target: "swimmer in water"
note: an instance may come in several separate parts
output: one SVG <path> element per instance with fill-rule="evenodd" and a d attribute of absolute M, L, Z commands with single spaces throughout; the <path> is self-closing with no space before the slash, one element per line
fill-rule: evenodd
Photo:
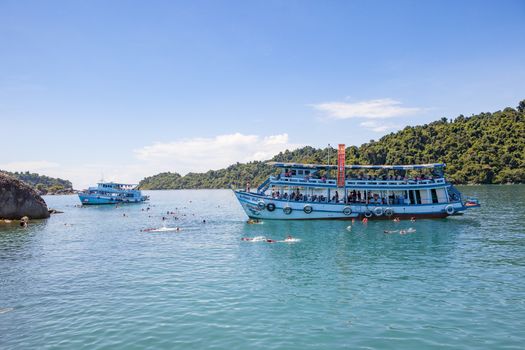
<path fill-rule="evenodd" d="M 286 240 L 293 240 L 293 237 L 290 235 L 289 234 L 286 238 Z"/>
<path fill-rule="evenodd" d="M 410 218 L 411 222 L 415 222 L 416 220 L 416 218 L 415 217 L 411 217 L 411 220 Z"/>
<path fill-rule="evenodd" d="M 267 239 L 266 242 L 269 243 L 276 243 L 276 241 L 272 239 Z"/>
<path fill-rule="evenodd" d="M 368 222 L 368 217 L 367 219 L 366 217 L 362 219 L 362 223 L 365 224 Z"/>
<path fill-rule="evenodd" d="M 395 222 L 400 222 L 400 218 L 398 217 L 396 217 L 392 220 Z"/>

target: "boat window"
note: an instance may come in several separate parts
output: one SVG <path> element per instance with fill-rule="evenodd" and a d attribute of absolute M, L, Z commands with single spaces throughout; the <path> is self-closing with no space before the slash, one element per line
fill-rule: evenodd
<path fill-rule="evenodd" d="M 438 203 L 438 199 L 436 189 L 431 189 L 432 204 L 433 203 Z"/>
<path fill-rule="evenodd" d="M 409 192 L 409 194 L 410 204 L 414 204 L 416 203 L 415 199 L 414 192 L 415 191 L 411 190 L 407 192 Z"/>
<path fill-rule="evenodd" d="M 421 204 L 421 195 L 420 190 L 415 190 L 416 198 L 416 202 L 417 204 Z"/>

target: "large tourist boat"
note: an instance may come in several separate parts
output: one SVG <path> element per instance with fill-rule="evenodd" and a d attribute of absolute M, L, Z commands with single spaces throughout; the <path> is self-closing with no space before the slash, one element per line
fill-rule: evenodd
<path fill-rule="evenodd" d="M 236 196 L 248 216 L 254 219 L 350 219 L 354 218 L 383 219 L 441 218 L 453 215 L 459 215 L 468 208 L 479 207 L 478 201 L 473 198 L 464 200 L 462 194 L 443 177 L 445 164 L 401 165 L 344 165 L 344 145 L 340 145 L 338 165 L 284 163 L 274 162 L 267 163 L 281 170 L 275 176 L 271 176 L 253 192 L 248 188 L 234 191 Z M 335 172 L 338 176 L 330 177 Z"/>
<path fill-rule="evenodd" d="M 142 195 L 141 191 L 136 188 L 136 185 L 130 184 L 125 184 L 109 182 L 99 182 L 96 187 L 89 187 L 88 189 L 78 193 L 79 199 L 83 205 L 113 204 L 124 203 L 140 203 L 148 200 L 149 196 Z"/>

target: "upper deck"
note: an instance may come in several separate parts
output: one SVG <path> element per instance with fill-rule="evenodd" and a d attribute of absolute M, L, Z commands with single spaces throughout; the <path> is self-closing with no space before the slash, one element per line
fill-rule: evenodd
<path fill-rule="evenodd" d="M 89 187 L 88 191 L 91 192 L 99 192 L 122 193 L 133 193 L 135 192 L 140 193 L 140 191 L 136 189 L 137 185 L 133 184 L 126 184 L 110 182 L 99 182 L 96 187 Z"/>
<path fill-rule="evenodd" d="M 446 181 L 443 174 L 443 168 L 446 164 L 440 163 L 433 164 L 411 165 L 349 165 L 345 166 L 345 174 L 347 170 L 370 170 L 388 172 L 403 172 L 405 176 L 397 175 L 372 175 L 346 176 L 345 184 L 347 188 L 366 189 L 397 189 L 428 188 L 443 187 L 447 185 Z M 333 188 L 337 187 L 337 179 L 325 176 L 320 176 L 319 172 L 324 171 L 325 174 L 337 169 L 337 165 L 311 164 L 270 162 L 268 164 L 284 169 L 281 174 L 269 178 L 269 184 L 276 186 L 293 186 L 327 188 Z M 425 170 L 434 174 L 426 177 L 424 175 L 412 177 L 407 177 L 406 172 L 412 170 Z"/>

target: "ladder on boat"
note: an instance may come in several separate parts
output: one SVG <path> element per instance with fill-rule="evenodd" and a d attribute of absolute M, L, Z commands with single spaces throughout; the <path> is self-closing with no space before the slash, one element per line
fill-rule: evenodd
<path fill-rule="evenodd" d="M 257 193 L 262 194 L 269 188 L 270 182 L 270 178 L 267 178 L 257 189 Z"/>
<path fill-rule="evenodd" d="M 461 202 L 462 200 L 461 194 L 452 184 L 448 187 L 448 191 L 449 199 L 454 202 Z"/>

